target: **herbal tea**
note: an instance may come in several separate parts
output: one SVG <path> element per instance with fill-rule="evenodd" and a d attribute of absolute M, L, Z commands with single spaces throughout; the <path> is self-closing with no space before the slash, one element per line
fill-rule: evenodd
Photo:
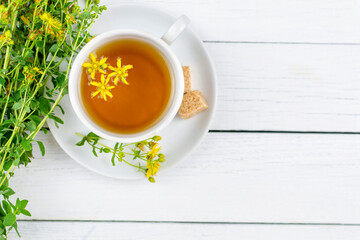
<path fill-rule="evenodd" d="M 109 131 L 119 133 L 134 133 L 142 131 L 149 127 L 158 120 L 166 108 L 171 94 L 171 76 L 167 65 L 165 61 L 155 48 L 148 44 L 140 41 L 127 39 L 114 41 L 98 49 L 95 54 L 91 54 L 88 63 L 84 63 L 81 80 L 81 95 L 84 106 L 91 119 L 100 126 Z"/>

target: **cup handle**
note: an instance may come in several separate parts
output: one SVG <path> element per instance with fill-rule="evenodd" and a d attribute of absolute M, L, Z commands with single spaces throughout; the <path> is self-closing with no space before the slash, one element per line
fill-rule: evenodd
<path fill-rule="evenodd" d="M 174 40 L 183 32 L 190 22 L 190 20 L 187 16 L 183 15 L 179 17 L 168 30 L 161 38 L 164 41 L 168 44 L 171 45 Z"/>

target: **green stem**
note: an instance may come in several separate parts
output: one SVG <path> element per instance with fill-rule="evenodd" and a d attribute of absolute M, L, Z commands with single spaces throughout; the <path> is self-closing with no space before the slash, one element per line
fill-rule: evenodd
<path fill-rule="evenodd" d="M 9 63 L 10 57 L 10 51 L 12 47 L 12 45 L 8 45 L 6 49 L 5 59 L 4 62 L 3 69 L 7 69 Z M 13 16 L 11 26 L 11 33 L 13 33 L 14 29 L 15 29 L 17 16 L 18 12 L 16 10 L 12 12 Z"/>

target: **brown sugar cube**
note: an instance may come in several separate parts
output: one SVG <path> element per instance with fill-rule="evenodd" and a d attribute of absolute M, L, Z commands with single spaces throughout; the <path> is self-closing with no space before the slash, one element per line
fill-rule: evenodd
<path fill-rule="evenodd" d="M 191 76 L 190 67 L 188 66 L 184 66 L 182 67 L 184 78 L 184 93 L 186 93 L 190 91 L 191 91 Z"/>
<path fill-rule="evenodd" d="M 207 109 L 208 105 L 205 99 L 199 90 L 195 90 L 184 94 L 183 98 L 182 103 L 178 112 L 180 117 L 184 119 L 186 119 L 190 118 L 199 113 Z"/>

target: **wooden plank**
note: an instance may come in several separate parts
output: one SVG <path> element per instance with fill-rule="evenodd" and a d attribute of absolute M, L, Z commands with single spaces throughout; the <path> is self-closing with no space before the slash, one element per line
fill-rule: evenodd
<path fill-rule="evenodd" d="M 360 46 L 326 45 L 245 44 L 206 43 L 206 46 L 213 58 L 218 76 L 218 102 L 216 116 L 212 125 L 212 129 L 259 130 L 318 131 L 360 131 L 360 62 L 357 58 L 360 54 Z"/>
<path fill-rule="evenodd" d="M 81 239 L 92 240 L 97 240 L 101 239 L 112 240 L 124 239 L 129 240 L 137 240 L 141 239 L 152 240 L 167 240 L 190 239 L 207 240 L 230 239 L 241 239 L 254 240 L 267 239 L 316 240 L 320 239 L 335 240 L 351 240 L 356 238 L 360 233 L 360 226 L 320 226 L 278 225 L 216 224 L 153 223 L 90 222 L 19 222 L 19 228 L 22 236 L 21 240 L 31 240 L 35 239 L 40 240 L 77 240 Z M 8 239 L 18 239 L 13 231 Z"/>
<path fill-rule="evenodd" d="M 11 185 L 19 197 L 29 200 L 29 209 L 33 216 L 29 219 L 98 220 L 181 221 L 214 222 L 286 222 L 309 223 L 360 223 L 360 163 L 358 157 L 360 153 L 360 135 L 289 134 L 209 133 L 201 145 L 191 157 L 171 170 L 160 173 L 155 184 L 149 183 L 145 180 L 131 181 L 114 180 L 88 171 L 69 158 L 57 145 L 51 136 L 40 137 L 46 143 L 47 157 L 38 157 L 32 162 L 30 167 L 17 169 Z"/>
<path fill-rule="evenodd" d="M 200 35 L 202 39 L 213 41 L 236 41 L 277 42 L 328 42 L 335 43 L 339 42 L 346 43 L 359 43 L 360 35 L 360 16 L 358 11 L 360 4 L 358 0 L 320 0 L 314 1 L 292 0 L 275 0 L 271 1 L 257 0 L 237 1 L 239 0 L 185 0 L 177 1 L 155 0 L 137 0 L 136 4 L 153 6 L 159 8 L 172 12 L 177 15 L 184 14 L 188 15 L 191 19 L 193 27 Z M 106 4 L 118 4 L 119 0 L 103 0 L 102 2 Z M 134 0 L 122 0 L 121 4 L 134 4 Z"/>

